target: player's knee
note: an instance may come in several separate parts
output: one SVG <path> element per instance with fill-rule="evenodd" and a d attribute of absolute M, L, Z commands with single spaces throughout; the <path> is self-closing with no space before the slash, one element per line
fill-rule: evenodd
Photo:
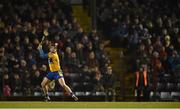
<path fill-rule="evenodd" d="M 41 87 L 45 87 L 45 85 L 42 81 L 41 86 Z"/>
<path fill-rule="evenodd" d="M 65 84 L 61 84 L 62 87 L 65 88 L 68 86 Z"/>

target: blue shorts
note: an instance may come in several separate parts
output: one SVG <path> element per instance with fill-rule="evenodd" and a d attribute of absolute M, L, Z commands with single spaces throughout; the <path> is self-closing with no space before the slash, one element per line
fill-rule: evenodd
<path fill-rule="evenodd" d="M 62 70 L 58 70 L 60 71 L 52 72 L 48 72 L 48 74 L 46 76 L 48 79 L 52 81 L 53 80 L 58 80 L 58 79 L 63 77 L 63 73 Z"/>

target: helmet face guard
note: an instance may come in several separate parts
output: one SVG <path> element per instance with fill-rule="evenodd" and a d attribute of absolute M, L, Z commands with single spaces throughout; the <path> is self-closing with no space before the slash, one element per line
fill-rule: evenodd
<path fill-rule="evenodd" d="M 58 44 L 56 43 L 49 42 L 49 51 L 51 52 L 55 50 L 57 50 Z"/>

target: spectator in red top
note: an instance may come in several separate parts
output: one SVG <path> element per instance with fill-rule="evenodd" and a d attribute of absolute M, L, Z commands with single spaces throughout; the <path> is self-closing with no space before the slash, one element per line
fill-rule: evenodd
<path fill-rule="evenodd" d="M 6 72 L 6 74 L 4 74 L 3 79 L 3 95 L 6 96 L 10 96 L 11 94 L 10 81 L 9 76 Z"/>
<path fill-rule="evenodd" d="M 11 89 L 8 85 L 4 85 L 3 90 L 3 96 L 11 96 Z"/>
<path fill-rule="evenodd" d="M 162 70 L 162 64 L 159 57 L 159 53 L 158 52 L 154 52 L 153 55 L 151 63 L 152 69 L 153 78 L 153 82 L 154 90 L 156 90 L 157 83 L 158 75 Z"/>

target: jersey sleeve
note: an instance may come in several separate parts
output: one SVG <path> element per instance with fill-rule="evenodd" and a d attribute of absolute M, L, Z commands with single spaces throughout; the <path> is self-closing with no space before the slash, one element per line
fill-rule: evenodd
<path fill-rule="evenodd" d="M 52 55 L 53 54 L 49 53 L 47 54 L 49 58 L 52 58 Z"/>
<path fill-rule="evenodd" d="M 45 54 L 43 50 L 41 49 L 39 49 L 40 57 L 43 58 L 48 58 L 48 54 Z"/>

